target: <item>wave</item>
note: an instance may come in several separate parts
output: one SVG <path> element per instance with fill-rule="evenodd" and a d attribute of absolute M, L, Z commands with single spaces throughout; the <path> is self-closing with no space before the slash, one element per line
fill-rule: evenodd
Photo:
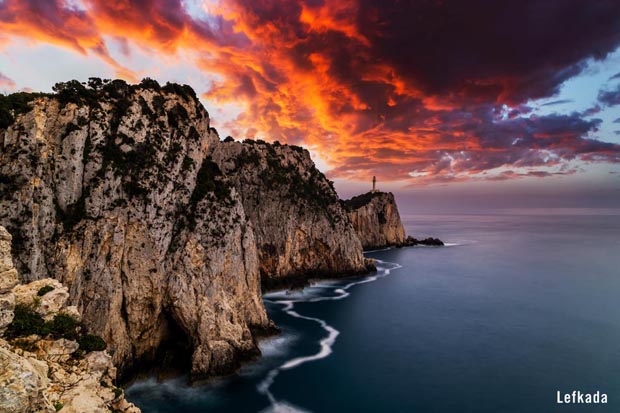
<path fill-rule="evenodd" d="M 444 246 L 449 247 L 460 246 L 474 244 L 480 242 L 476 240 L 459 240 L 457 241 L 444 243 Z"/>
<path fill-rule="evenodd" d="M 290 359 L 268 372 L 265 378 L 257 385 L 257 390 L 268 398 L 271 404 L 263 413 L 303 413 L 308 412 L 283 400 L 277 400 L 270 388 L 281 371 L 289 370 L 298 367 L 302 364 L 326 358 L 333 352 L 333 347 L 340 332 L 335 328 L 322 319 L 303 315 L 294 310 L 295 303 L 312 303 L 326 301 L 335 301 L 344 299 L 351 295 L 349 290 L 355 286 L 375 281 L 390 274 L 392 270 L 401 268 L 400 264 L 390 263 L 376 259 L 377 270 L 375 274 L 342 285 L 342 281 L 325 281 L 317 283 L 301 291 L 289 292 L 281 291 L 269 293 L 264 296 L 264 300 L 270 303 L 282 306 L 282 311 L 292 317 L 318 323 L 322 329 L 326 331 L 327 335 L 319 341 L 320 348 L 317 353 Z"/>
<path fill-rule="evenodd" d="M 364 253 L 369 253 L 376 252 L 385 251 L 395 248 L 393 247 L 385 247 L 385 248 L 370 250 L 364 251 Z"/>
<path fill-rule="evenodd" d="M 289 333 L 283 333 L 277 336 L 265 338 L 260 340 L 258 344 L 261 354 L 262 358 L 266 358 L 275 357 L 286 353 L 288 349 L 298 338 L 297 336 Z"/>

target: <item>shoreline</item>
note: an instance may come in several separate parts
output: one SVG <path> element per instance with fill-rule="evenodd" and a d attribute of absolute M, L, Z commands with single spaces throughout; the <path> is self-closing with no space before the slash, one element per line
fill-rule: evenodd
<path fill-rule="evenodd" d="M 402 268 L 399 264 L 377 260 L 378 264 L 377 271 L 363 275 L 335 278 L 311 279 L 319 284 L 323 281 L 335 281 L 334 285 L 325 283 L 325 293 L 308 297 L 301 297 L 304 289 L 291 290 L 283 289 L 268 292 L 264 294 L 263 299 L 266 303 L 274 304 L 274 311 L 283 312 L 294 318 L 319 324 L 327 334 L 319 339 L 320 348 L 316 353 L 308 354 L 290 354 L 286 361 L 280 362 L 261 373 L 262 377 L 257 382 L 256 391 L 268 398 L 271 405 L 267 411 L 275 411 L 279 408 L 300 409 L 278 398 L 269 389 L 282 371 L 293 369 L 306 363 L 323 359 L 329 356 L 340 332 L 324 320 L 299 313 L 295 310 L 296 303 L 314 303 L 328 301 L 337 301 L 346 298 L 351 295 L 351 289 L 356 286 L 376 281 L 389 275 L 393 269 Z M 159 385 L 169 380 L 181 379 L 184 384 L 192 388 L 204 385 L 215 384 L 233 377 L 240 371 L 238 369 L 231 374 L 220 376 L 213 376 L 199 380 L 189 380 L 188 374 L 171 377 L 160 378 L 153 375 L 145 375 L 137 378 L 122 387 L 127 390 L 132 386 L 154 378 Z M 258 337 L 256 341 L 258 346 L 263 342 L 267 342 L 287 331 L 280 330 L 278 334 L 269 335 Z M 259 360 L 261 356 L 241 363 L 240 368 Z M 282 308 L 275 309 L 275 305 Z M 314 285 L 308 285 L 311 289 Z"/>
<path fill-rule="evenodd" d="M 272 321 L 268 327 L 250 327 L 256 347 L 249 351 L 238 353 L 235 361 L 231 363 L 230 370 L 222 374 L 199 377 L 193 377 L 188 369 L 176 366 L 171 368 L 159 365 L 154 365 L 148 361 L 126 373 L 121 373 L 118 381 L 120 386 L 125 389 L 137 382 L 154 377 L 159 383 L 170 379 L 183 378 L 190 385 L 205 383 L 233 376 L 238 373 L 243 366 L 254 362 L 262 357 L 259 343 L 270 338 L 279 336 L 283 331 Z M 421 247 L 436 247 L 440 245 L 425 245 L 420 243 L 412 245 L 394 244 L 364 251 L 366 270 L 358 272 L 344 272 L 339 274 L 327 273 L 322 274 L 316 273 L 311 276 L 304 274 L 291 277 L 286 277 L 266 285 L 261 285 L 262 299 L 266 300 L 266 296 L 280 293 L 284 294 L 301 292 L 307 288 L 323 281 L 342 282 L 350 281 L 345 287 L 349 288 L 362 283 L 373 281 L 384 276 L 376 276 L 385 269 L 376 267 L 377 260 L 366 256 L 370 253 L 384 251 L 396 248 Z M 169 354 L 165 352 L 163 357 L 178 360 L 182 357 L 178 354 Z M 324 301 L 332 298 L 328 297 L 317 301 Z M 373 279 L 369 281 L 364 281 L 369 278 Z"/>

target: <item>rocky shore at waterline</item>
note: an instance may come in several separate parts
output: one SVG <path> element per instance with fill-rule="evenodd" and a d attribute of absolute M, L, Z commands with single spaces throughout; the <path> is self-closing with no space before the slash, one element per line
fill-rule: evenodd
<path fill-rule="evenodd" d="M 73 81 L 56 84 L 55 94 L 22 93 L 2 97 L 0 135 L 0 223 L 13 235 L 11 267 L 8 274 L 22 286 L 6 283 L 0 298 L 0 323 L 9 335 L 1 345 L 19 356 L 46 362 L 49 370 L 64 369 L 69 376 L 94 373 L 102 387 L 92 388 L 103 395 L 94 405 L 125 409 L 115 384 L 117 375 L 126 380 L 140 372 L 170 361 L 193 379 L 232 374 L 243 362 L 259 357 L 258 338 L 278 331 L 265 312 L 261 291 L 277 288 L 301 288 L 312 279 L 358 276 L 377 270 L 374 261 L 364 257 L 363 249 L 388 246 L 437 245 L 441 241 L 406 238 L 393 194 L 374 192 L 341 202 L 332 183 L 317 169 L 307 150 L 298 146 L 254 140 L 221 139 L 210 123 L 209 115 L 189 86 L 170 83 L 162 86 L 149 78 L 134 86 L 120 80 L 110 81 L 92 78 L 86 83 Z M 78 343 L 85 333 L 107 350 L 96 357 L 99 371 L 87 364 L 92 355 L 76 361 L 74 355 L 83 353 Z M 30 334 L 15 335 L 15 314 L 36 320 L 37 329 Z M 68 336 L 52 332 L 57 314 L 63 321 L 78 320 Z M 63 347 L 63 365 L 51 367 L 47 347 Z M 68 412 L 72 403 L 51 393 L 40 400 L 63 404 Z M 14 300 L 21 296 L 29 297 L 23 307 L 16 307 Z M 16 370 L 2 376 L 10 381 Z M 46 381 L 37 384 L 44 394 Z"/>

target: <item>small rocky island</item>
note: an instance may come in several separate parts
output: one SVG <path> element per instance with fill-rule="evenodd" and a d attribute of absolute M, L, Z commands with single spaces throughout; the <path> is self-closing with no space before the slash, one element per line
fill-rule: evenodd
<path fill-rule="evenodd" d="M 259 356 L 257 339 L 276 330 L 263 305 L 262 290 L 304 282 L 308 279 L 366 274 L 373 269 L 373 261 L 365 258 L 362 250 L 386 246 L 441 245 L 441 241 L 407 238 L 392 194 L 375 191 L 341 202 L 331 182 L 315 166 L 308 151 L 298 146 L 250 140 L 221 139 L 192 88 L 169 83 L 163 86 L 148 78 L 137 84 L 92 78 L 86 84 L 75 81 L 56 84 L 53 94 L 27 93 L 0 96 L 0 220 L 3 251 L 0 308 L 4 338 L 0 340 L 2 390 L 21 388 L 38 395 L 26 411 L 49 411 L 58 402 L 63 411 L 97 412 L 109 410 L 133 412 L 138 410 L 124 401 L 117 384 L 156 367 L 175 366 L 195 379 L 233 373 L 243 361 Z M 65 381 L 62 370 L 85 376 L 84 384 L 97 380 L 87 391 L 71 385 L 58 396 L 57 384 Z M 70 314 L 75 323 L 67 335 L 52 333 L 57 315 Z M 73 408 L 67 399 L 94 392 L 102 397 Z M 25 317 L 42 328 L 15 333 L 15 326 Z M 80 341 L 86 334 L 99 344 L 90 354 Z M 18 394 L 2 394 L 4 400 L 16 400 L 7 411 L 20 412 Z M 49 362 L 49 350 L 62 352 L 58 366 Z M 17 299 L 18 282 L 30 292 L 27 299 Z M 30 368 L 35 382 L 19 382 Z M 9 257 L 8 232 L 13 237 Z"/>

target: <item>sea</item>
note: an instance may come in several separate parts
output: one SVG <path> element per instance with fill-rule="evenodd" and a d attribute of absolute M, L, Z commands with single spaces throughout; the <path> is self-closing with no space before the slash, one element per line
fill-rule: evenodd
<path fill-rule="evenodd" d="M 262 358 L 246 365 L 234 376 L 189 385 L 185 376 L 159 381 L 154 378 L 139 379 L 126 389 L 126 398 L 142 408 L 143 413 L 288 412 L 426 412 L 491 413 L 620 412 L 620 214 L 617 210 L 573 209 L 523 209 L 481 214 L 403 215 L 407 233 L 420 238 L 428 236 L 438 237 L 448 244 L 444 247 L 416 247 L 385 249 L 365 253 L 377 261 L 378 272 L 370 276 L 336 281 L 318 281 L 302 291 L 266 293 L 264 299 L 269 315 L 283 331 L 280 335 L 261 342 Z M 607 404 L 558 404 L 557 396 L 574 392 L 607 394 Z"/>

